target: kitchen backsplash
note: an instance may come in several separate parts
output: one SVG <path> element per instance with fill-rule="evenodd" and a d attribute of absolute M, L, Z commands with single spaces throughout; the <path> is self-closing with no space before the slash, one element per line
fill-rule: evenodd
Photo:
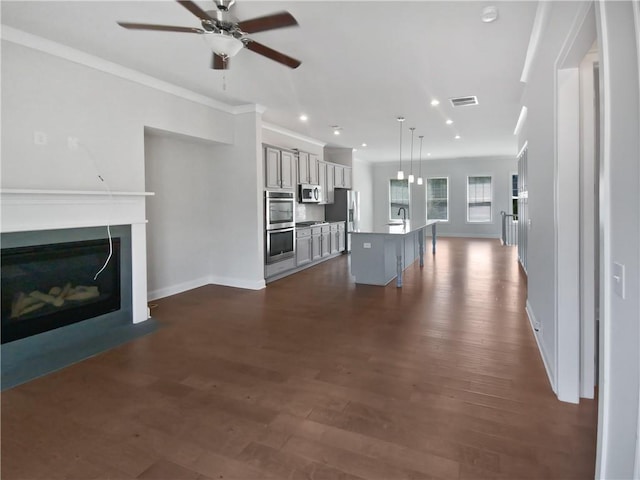
<path fill-rule="evenodd" d="M 325 215 L 324 206 L 310 204 L 298 203 L 296 204 L 295 219 L 296 222 L 307 221 L 322 221 L 325 219 Z"/>

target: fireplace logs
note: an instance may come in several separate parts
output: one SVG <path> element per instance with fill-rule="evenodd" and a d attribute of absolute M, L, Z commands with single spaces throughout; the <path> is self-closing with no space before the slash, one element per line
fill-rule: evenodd
<path fill-rule="evenodd" d="M 97 286 L 86 286 L 80 285 L 73 287 L 69 282 L 63 287 L 54 286 L 46 293 L 39 291 L 33 291 L 28 294 L 20 292 L 14 296 L 11 307 L 11 318 L 17 318 L 21 316 L 35 311 L 49 304 L 55 307 L 62 307 L 67 301 L 78 302 L 89 300 L 93 298 L 99 297 L 100 293 Z"/>

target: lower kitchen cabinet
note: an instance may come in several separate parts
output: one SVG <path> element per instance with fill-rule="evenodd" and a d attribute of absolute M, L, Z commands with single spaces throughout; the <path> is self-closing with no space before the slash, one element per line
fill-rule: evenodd
<path fill-rule="evenodd" d="M 338 251 L 340 252 L 344 252 L 346 248 L 345 243 L 346 243 L 345 228 L 345 224 L 343 223 L 339 223 L 338 226 Z"/>
<path fill-rule="evenodd" d="M 311 229 L 309 228 L 296 229 L 296 265 L 298 266 L 306 264 L 312 262 L 312 244 Z"/>
<path fill-rule="evenodd" d="M 311 227 L 311 257 L 312 261 L 319 260 L 322 256 L 322 231 L 321 227 Z"/>
<path fill-rule="evenodd" d="M 339 241 L 338 234 L 339 236 L 338 225 L 336 224 L 331 224 L 330 227 L 330 254 L 335 254 L 339 252 Z"/>
<path fill-rule="evenodd" d="M 327 225 L 322 227 L 321 236 L 321 257 L 329 256 L 331 253 L 331 236 L 330 227 L 331 226 Z"/>

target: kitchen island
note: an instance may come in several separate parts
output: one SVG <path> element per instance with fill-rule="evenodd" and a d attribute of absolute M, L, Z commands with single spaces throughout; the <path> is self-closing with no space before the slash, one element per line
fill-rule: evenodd
<path fill-rule="evenodd" d="M 356 230 L 352 234 L 351 272 L 356 279 L 356 283 L 385 286 L 396 277 L 397 287 L 402 287 L 402 275 L 405 268 L 419 258 L 420 266 L 424 266 L 424 240 L 427 227 L 431 227 L 432 233 L 432 253 L 436 253 L 436 228 L 437 220 L 431 220 L 424 222 L 412 222 L 408 221 L 380 226 L 369 231 Z"/>

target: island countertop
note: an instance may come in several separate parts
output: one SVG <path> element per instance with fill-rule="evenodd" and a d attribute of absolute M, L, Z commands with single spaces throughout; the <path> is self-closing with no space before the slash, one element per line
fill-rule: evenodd
<path fill-rule="evenodd" d="M 372 229 L 368 230 L 357 229 L 350 233 L 354 234 L 385 235 L 399 236 L 406 235 L 436 224 L 438 220 L 429 220 L 425 221 L 406 221 L 402 223 L 397 223 L 381 225 L 378 225 Z"/>

